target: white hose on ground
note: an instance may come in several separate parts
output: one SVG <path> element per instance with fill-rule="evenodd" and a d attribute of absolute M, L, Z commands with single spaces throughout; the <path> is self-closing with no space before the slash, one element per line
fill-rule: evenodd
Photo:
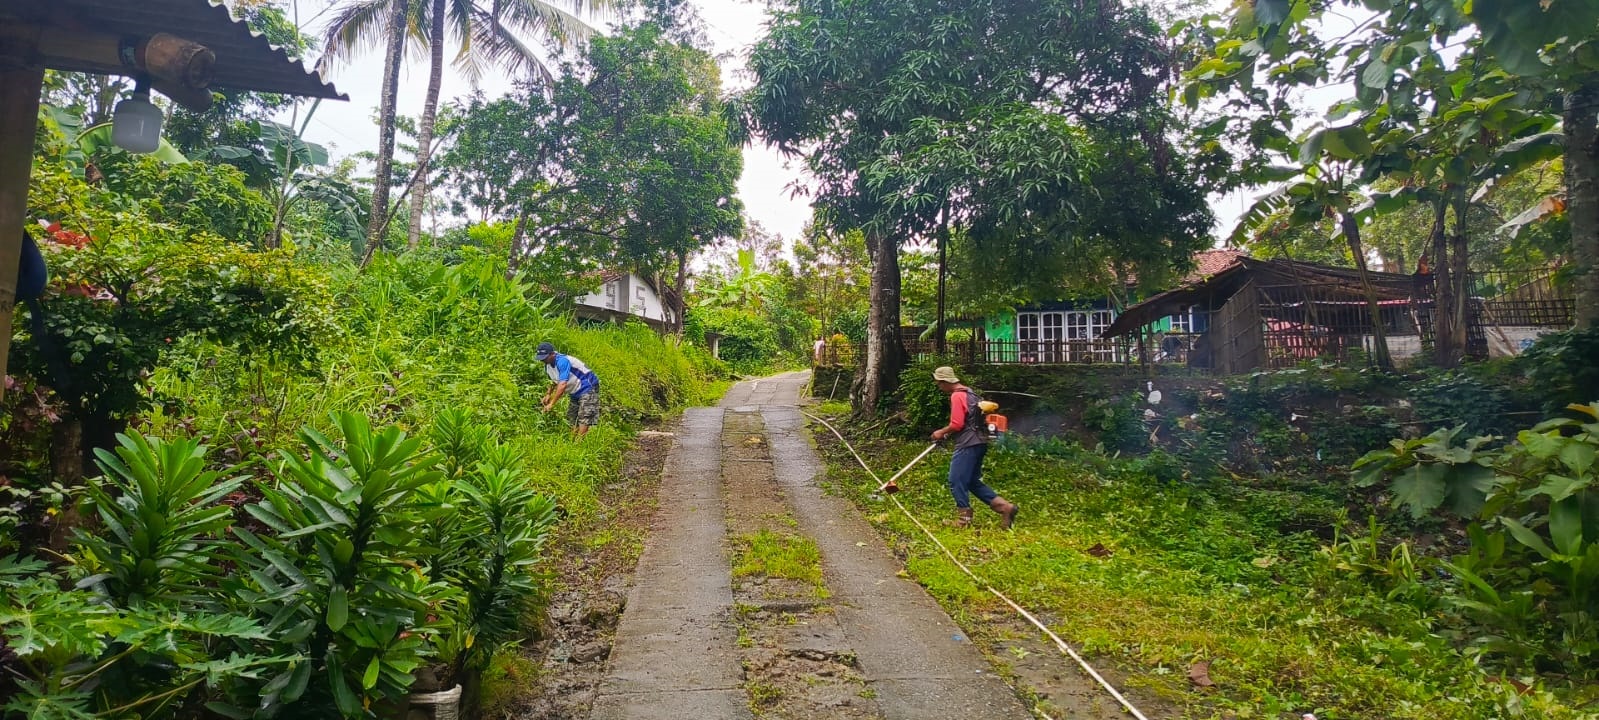
<path fill-rule="evenodd" d="M 893 495 L 887 495 L 889 499 L 958 567 L 975 582 L 999 598 L 1050 638 L 1062 652 L 1074 660 L 1089 675 L 1110 694 L 1131 714 L 1138 720 L 1149 720 L 1139 710 L 1058 635 L 1025 609 L 978 576 L 968 566 L 963 563 L 912 513 Z M 801 413 L 826 427 L 839 439 L 866 472 L 882 487 L 886 485 L 835 427 L 822 418 L 808 413 Z M 898 478 L 922 460 L 934 447 L 930 447 L 893 477 Z"/>

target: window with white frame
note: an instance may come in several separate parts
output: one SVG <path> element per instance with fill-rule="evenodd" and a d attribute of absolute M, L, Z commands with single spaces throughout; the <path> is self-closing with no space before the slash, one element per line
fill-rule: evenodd
<path fill-rule="evenodd" d="M 1186 307 L 1182 312 L 1170 316 L 1170 332 L 1174 333 L 1191 334 L 1197 332 L 1199 327 L 1196 316 L 1198 312 L 1198 305 Z"/>
<path fill-rule="evenodd" d="M 1017 339 L 1020 344 L 1024 361 L 1053 363 L 1062 362 L 1112 362 L 1117 359 L 1114 344 L 1097 342 L 1101 333 L 1111 325 L 1115 316 L 1114 312 L 1107 310 L 1027 311 L 1017 313 Z"/>
<path fill-rule="evenodd" d="M 1022 312 L 1017 315 L 1017 339 L 1021 341 L 1038 341 L 1041 337 L 1039 333 L 1040 320 L 1039 313 Z"/>

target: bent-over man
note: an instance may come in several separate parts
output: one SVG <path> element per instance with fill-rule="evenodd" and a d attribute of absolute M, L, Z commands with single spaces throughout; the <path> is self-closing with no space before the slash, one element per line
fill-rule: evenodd
<path fill-rule="evenodd" d="M 535 358 L 544 364 L 547 375 L 553 384 L 542 401 L 542 410 L 548 413 L 563 394 L 569 398 L 568 418 L 574 429 L 574 436 L 580 439 L 585 436 L 590 427 L 597 423 L 600 410 L 598 376 L 579 359 L 557 352 L 550 342 L 542 342 L 537 349 Z"/>

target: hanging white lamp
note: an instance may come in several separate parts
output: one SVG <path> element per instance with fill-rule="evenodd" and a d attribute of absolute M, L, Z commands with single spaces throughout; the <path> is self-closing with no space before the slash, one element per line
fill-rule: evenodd
<path fill-rule="evenodd" d="M 148 80 L 141 78 L 137 83 L 133 95 L 119 102 L 114 111 L 112 134 L 114 144 L 130 153 L 145 154 L 155 152 L 159 147 L 164 116 L 162 110 L 151 103 Z"/>

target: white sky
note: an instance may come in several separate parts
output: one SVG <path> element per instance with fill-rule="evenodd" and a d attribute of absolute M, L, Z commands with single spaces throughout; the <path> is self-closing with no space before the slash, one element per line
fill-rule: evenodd
<path fill-rule="evenodd" d="M 358 63 L 335 68 L 330 77 L 340 91 L 350 96 L 350 102 L 323 102 L 307 128 L 307 139 L 328 146 L 335 160 L 357 153 L 375 150 L 378 134 L 373 120 L 380 97 L 382 63 L 381 50 L 374 50 Z M 745 167 L 738 191 L 750 217 L 792 242 L 812 214 L 806 197 L 794 197 L 790 186 L 803 179 L 803 162 L 784 160 L 774 151 L 759 144 L 744 150 Z M 731 91 L 746 87 L 752 82 L 743 69 L 746 52 L 764 33 L 767 16 L 765 4 L 757 0 L 691 0 L 700 11 L 712 49 L 722 64 L 724 89 Z M 420 116 L 428 77 L 425 60 L 410 63 L 403 72 L 399 101 L 401 114 Z M 1230 231 L 1257 191 L 1247 191 L 1210 199 L 1218 221 L 1213 233 L 1219 237 Z M 320 37 L 325 26 L 326 11 L 336 0 L 291 0 L 298 5 L 299 19 L 306 33 Z M 466 96 L 475 91 L 470 82 L 452 69 L 447 69 L 442 94 L 444 101 Z M 514 78 L 501 73 L 490 73 L 477 88 L 492 97 L 510 91 Z M 1348 92 L 1335 87 L 1312 91 L 1305 105 L 1321 110 Z M 1153 5 L 1163 0 L 1145 0 Z"/>

